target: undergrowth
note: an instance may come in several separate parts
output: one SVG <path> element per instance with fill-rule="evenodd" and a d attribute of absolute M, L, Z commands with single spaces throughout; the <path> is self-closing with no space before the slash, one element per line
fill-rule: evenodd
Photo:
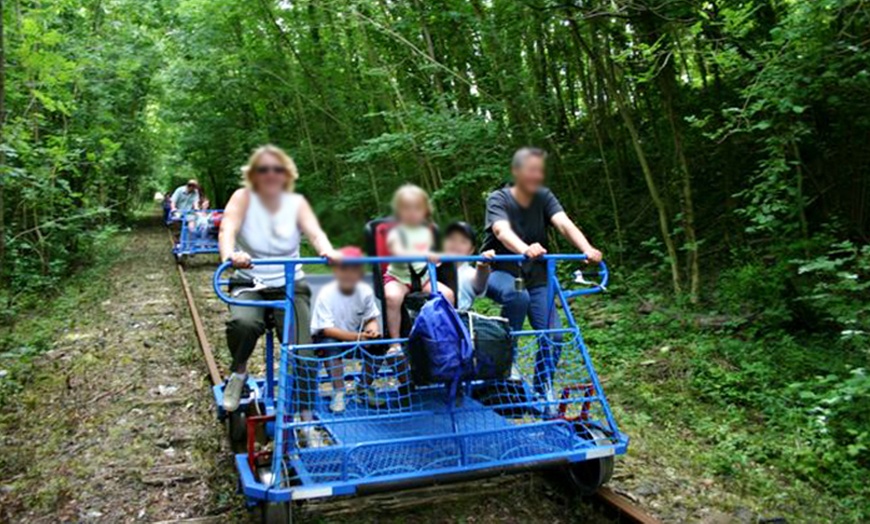
<path fill-rule="evenodd" d="M 87 263 L 83 263 L 77 272 L 60 279 L 51 276 L 51 282 L 36 282 L 39 276 L 34 276 L 33 291 L 19 298 L 17 311 L 5 321 L 0 333 L 0 403 L 4 403 L 10 396 L 23 388 L 29 380 L 36 359 L 51 348 L 61 336 L 74 336 L 82 322 L 87 322 L 88 316 L 79 314 L 106 298 L 106 290 L 102 283 L 106 281 L 105 274 L 119 255 L 127 238 L 114 228 L 107 228 L 92 236 L 92 241 L 88 249 Z"/>
<path fill-rule="evenodd" d="M 774 498 L 785 482 L 806 485 L 824 495 L 816 504 L 836 503 L 843 523 L 870 520 L 870 375 L 868 357 L 866 282 L 870 250 L 840 243 L 824 255 L 809 259 L 793 259 L 777 264 L 740 264 L 722 274 L 715 297 L 701 307 L 681 306 L 656 292 L 654 271 L 636 271 L 615 280 L 610 296 L 585 298 L 577 304 L 577 314 L 597 367 L 608 377 L 607 394 L 619 398 L 620 408 L 654 421 L 658 427 L 678 427 L 689 438 L 679 444 L 691 453 L 703 474 L 719 478 L 763 496 Z"/>

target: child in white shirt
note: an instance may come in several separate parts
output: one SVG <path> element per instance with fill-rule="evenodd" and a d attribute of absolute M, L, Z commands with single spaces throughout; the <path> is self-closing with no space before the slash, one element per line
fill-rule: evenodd
<path fill-rule="evenodd" d="M 313 339 L 318 343 L 331 342 L 352 342 L 381 338 L 379 322 L 380 313 L 373 290 L 367 283 L 363 282 L 364 270 L 363 265 L 341 263 L 333 266 L 334 281 L 328 284 L 319 292 L 312 311 L 311 330 Z M 329 409 L 335 413 L 343 412 L 345 408 L 344 366 L 341 357 L 335 356 L 346 350 L 339 348 L 328 348 L 329 354 L 332 358 L 327 363 L 333 386 L 333 394 Z M 340 251 L 345 259 L 360 258 L 363 251 L 355 247 L 344 247 Z"/>

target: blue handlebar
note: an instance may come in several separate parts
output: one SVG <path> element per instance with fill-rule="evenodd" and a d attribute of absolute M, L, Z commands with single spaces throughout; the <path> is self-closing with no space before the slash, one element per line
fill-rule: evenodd
<path fill-rule="evenodd" d="M 284 300 L 239 300 L 230 296 L 224 292 L 223 287 L 229 284 L 229 280 L 221 279 L 221 275 L 232 266 L 231 261 L 225 261 L 217 267 L 213 277 L 213 287 L 218 297 L 227 304 L 254 307 L 284 308 L 288 303 Z M 286 282 L 292 282 L 294 278 L 296 265 L 329 264 L 329 260 L 324 257 L 257 259 L 251 261 L 253 265 L 284 265 L 285 275 Z M 445 256 L 439 257 L 439 262 L 444 263 L 469 262 L 515 262 L 520 263 L 530 260 L 523 255 L 499 255 L 489 258 L 478 255 L 470 256 Z M 423 262 L 430 263 L 425 256 L 381 257 L 364 257 L 342 260 L 343 264 L 418 263 Z M 606 288 L 609 278 L 609 273 L 606 265 L 603 261 L 599 263 L 598 274 L 600 281 L 592 284 L 591 288 L 567 291 L 565 293 L 566 298 L 596 293 L 602 291 Z M 582 261 L 587 259 L 586 255 L 580 254 L 554 254 L 541 257 L 536 260 L 571 261 Z"/>
<path fill-rule="evenodd" d="M 203 209 L 201 210 L 188 209 L 184 210 L 175 210 L 170 212 L 166 221 L 168 223 L 178 222 L 182 222 L 190 216 L 199 213 L 222 213 L 225 211 L 222 209 Z"/>
<path fill-rule="evenodd" d="M 183 220 L 191 216 L 195 216 L 198 213 L 206 213 L 210 215 L 213 213 L 222 213 L 225 211 L 222 209 L 202 209 L 198 210 L 191 209 L 187 210 L 175 211 L 181 214 L 178 220 Z"/>

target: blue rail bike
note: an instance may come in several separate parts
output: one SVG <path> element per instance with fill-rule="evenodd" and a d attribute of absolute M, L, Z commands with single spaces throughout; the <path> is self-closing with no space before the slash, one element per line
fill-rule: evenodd
<path fill-rule="evenodd" d="M 213 387 L 219 415 L 229 420 L 241 490 L 250 507 L 259 507 L 264 522 L 287 522 L 292 501 L 373 493 L 530 470 L 562 468 L 581 493 L 592 493 L 611 478 L 614 455 L 626 453 L 629 437 L 619 431 L 570 306 L 574 298 L 604 290 L 609 276 L 603 262 L 596 269 L 586 265 L 584 255 L 545 255 L 548 273 L 547 298 L 558 320 L 550 329 L 511 331 L 508 346 L 511 362 L 498 377 L 464 377 L 458 387 L 417 380 L 426 374 L 411 357 L 385 354 L 388 343 L 406 343 L 408 338 L 335 343 L 296 344 L 293 340 L 293 278 L 297 265 L 326 264 L 323 258 L 254 260 L 255 264 L 284 265 L 287 284 L 284 300 L 245 301 L 226 291 L 232 280 L 222 277 L 231 267 L 227 261 L 216 270 L 213 283 L 218 296 L 230 305 L 284 309 L 284 326 L 272 326 L 266 336 L 265 377 L 248 381 L 249 395 L 235 413 L 222 413 L 222 385 Z M 391 262 L 427 262 L 430 276 L 435 279 L 436 265 L 418 257 L 368 257 L 344 262 L 375 265 Z M 344 378 L 346 403 L 339 413 L 330 410 L 336 375 Z M 444 257 L 440 264 L 482 261 L 482 257 Z M 280 331 L 279 360 L 273 361 L 274 331 Z M 523 256 L 496 256 L 499 261 L 523 263 Z M 566 276 L 570 283 L 563 286 L 558 275 Z"/>
<path fill-rule="evenodd" d="M 183 263 L 187 257 L 199 254 L 211 254 L 218 253 L 218 233 L 223 213 L 222 209 L 210 209 L 206 210 L 189 210 L 172 212 L 166 225 L 178 228 L 175 238 L 176 242 L 173 246 L 172 253 L 178 263 Z"/>

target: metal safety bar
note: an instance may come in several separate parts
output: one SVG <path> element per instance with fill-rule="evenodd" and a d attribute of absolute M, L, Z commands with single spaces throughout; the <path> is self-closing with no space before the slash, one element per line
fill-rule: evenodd
<path fill-rule="evenodd" d="M 438 263 L 483 262 L 513 262 L 520 263 L 534 260 L 547 261 L 584 261 L 588 258 L 582 254 L 556 254 L 554 255 L 545 255 L 537 259 L 531 259 L 523 255 L 498 255 L 488 258 L 479 255 L 471 256 L 460 256 L 446 255 L 438 258 Z M 286 300 L 239 300 L 225 293 L 222 289 L 231 281 L 221 278 L 222 274 L 232 267 L 231 261 L 225 261 L 214 271 L 213 286 L 218 297 L 227 304 L 249 307 L 266 307 L 281 308 L 286 304 Z M 290 276 L 287 282 L 292 283 L 296 265 L 330 264 L 326 257 L 304 257 L 296 258 L 252 259 L 252 265 L 285 265 L 285 276 Z M 422 256 L 382 257 L 363 257 L 341 260 L 340 264 L 426 263 L 429 267 L 430 272 L 434 272 L 435 263 Z M 565 291 L 566 298 L 600 292 L 606 289 L 609 279 L 609 273 L 606 265 L 603 261 L 598 264 L 598 275 L 601 280 L 588 289 Z"/>

